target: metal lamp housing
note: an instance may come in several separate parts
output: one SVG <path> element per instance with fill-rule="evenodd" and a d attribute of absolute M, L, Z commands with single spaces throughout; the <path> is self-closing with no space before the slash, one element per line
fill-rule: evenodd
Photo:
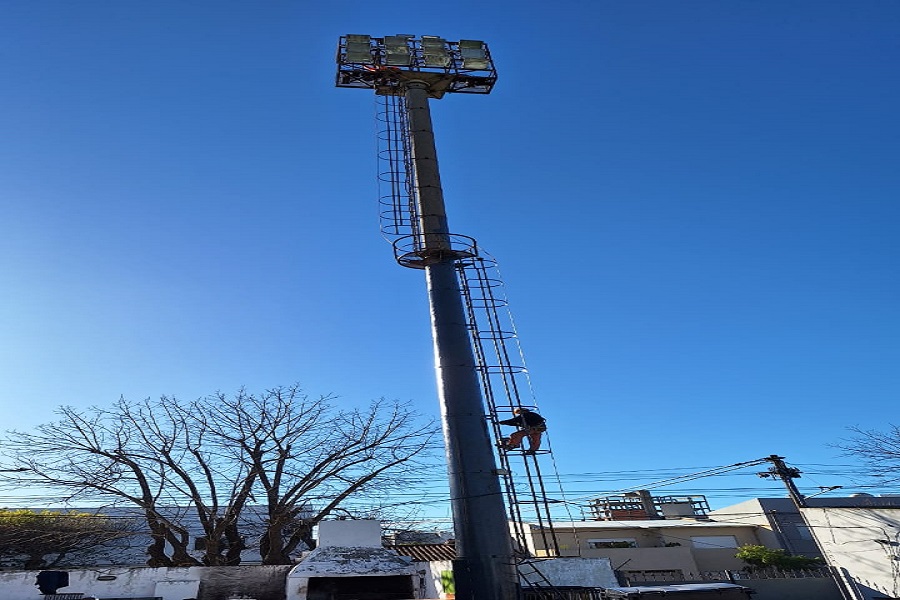
<path fill-rule="evenodd" d="M 489 94 L 497 80 L 497 74 L 487 44 L 479 40 L 448 41 L 437 36 L 396 35 L 379 38 L 358 34 L 340 36 L 336 58 L 337 66 L 336 87 L 373 89 L 377 95 L 401 95 L 407 83 L 418 80 L 428 86 L 430 97 L 440 98 L 446 93 Z"/>

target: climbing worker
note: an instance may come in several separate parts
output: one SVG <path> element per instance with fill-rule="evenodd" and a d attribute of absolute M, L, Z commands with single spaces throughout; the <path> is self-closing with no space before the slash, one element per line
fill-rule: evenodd
<path fill-rule="evenodd" d="M 509 437 L 501 441 L 500 448 L 506 450 L 516 449 L 521 445 L 523 438 L 527 437 L 529 441 L 529 448 L 524 454 L 534 455 L 540 446 L 542 433 L 547 430 L 545 419 L 537 413 L 526 408 L 520 407 L 513 411 L 516 416 L 507 420 L 499 421 L 499 425 L 505 425 L 519 427 L 517 431 L 513 432 Z"/>

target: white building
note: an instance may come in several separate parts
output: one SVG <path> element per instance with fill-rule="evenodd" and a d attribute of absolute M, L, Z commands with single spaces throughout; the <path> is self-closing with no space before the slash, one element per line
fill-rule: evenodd
<path fill-rule="evenodd" d="M 762 544 L 758 534 L 759 527 L 754 524 L 692 519 L 647 519 L 622 521 L 580 521 L 553 524 L 562 557 L 608 558 L 615 569 L 627 574 L 651 573 L 676 580 L 705 571 L 738 570 L 746 565 L 734 556 L 740 546 Z M 530 524 L 525 528 L 529 550 L 536 556 L 552 556 L 554 552 L 544 547 L 539 525 Z"/>
<path fill-rule="evenodd" d="M 843 585 L 847 596 L 856 600 L 878 600 L 900 597 L 900 497 L 857 495 L 852 497 L 810 498 L 806 500 L 807 507 L 798 509 L 789 498 L 764 498 L 751 500 L 711 512 L 710 517 L 719 520 L 725 519 L 757 524 L 765 546 L 777 544 L 794 554 L 823 557 Z"/>

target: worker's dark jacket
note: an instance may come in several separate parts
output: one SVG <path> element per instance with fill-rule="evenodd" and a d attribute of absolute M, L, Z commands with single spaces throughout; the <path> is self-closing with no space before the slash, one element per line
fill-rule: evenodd
<path fill-rule="evenodd" d="M 510 419 L 497 422 L 502 425 L 507 425 L 519 427 L 524 429 L 531 428 L 545 428 L 545 419 L 537 413 L 528 411 L 530 412 L 523 412 Z"/>

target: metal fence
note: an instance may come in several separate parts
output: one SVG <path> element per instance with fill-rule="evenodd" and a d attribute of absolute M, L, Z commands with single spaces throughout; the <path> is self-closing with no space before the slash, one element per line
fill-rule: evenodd
<path fill-rule="evenodd" d="M 794 579 L 817 578 L 831 578 L 831 573 L 825 567 L 813 569 L 786 570 L 775 568 L 771 568 L 747 570 L 733 570 L 707 571 L 695 573 L 686 573 L 678 571 L 645 571 L 623 572 L 619 573 L 624 585 L 633 585 L 641 583 L 690 583 L 719 582 L 732 583 L 742 580 Z"/>
<path fill-rule="evenodd" d="M 601 600 L 604 598 L 602 589 L 598 588 L 574 587 L 566 587 L 555 587 L 541 588 L 535 587 L 522 589 L 522 600 Z"/>

